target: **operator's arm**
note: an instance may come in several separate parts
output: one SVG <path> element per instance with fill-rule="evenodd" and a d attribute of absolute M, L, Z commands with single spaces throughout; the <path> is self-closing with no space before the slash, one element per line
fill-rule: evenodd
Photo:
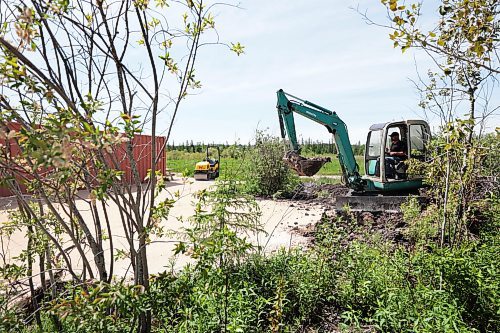
<path fill-rule="evenodd" d="M 407 157 L 407 146 L 405 142 L 399 141 L 400 142 L 393 143 L 394 147 L 392 145 L 388 155 L 395 157 L 403 157 L 403 158 Z"/>
<path fill-rule="evenodd" d="M 401 151 L 402 152 L 390 152 L 389 155 L 392 156 L 406 157 L 406 153 Z"/>

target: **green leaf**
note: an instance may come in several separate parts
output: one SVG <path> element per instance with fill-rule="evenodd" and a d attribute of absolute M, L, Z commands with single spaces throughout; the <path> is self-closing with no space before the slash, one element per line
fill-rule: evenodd
<path fill-rule="evenodd" d="M 231 43 L 231 47 L 230 50 L 236 53 L 238 56 L 244 53 L 245 53 L 244 50 L 245 46 L 241 45 L 240 42 L 235 43 L 237 44 Z"/>

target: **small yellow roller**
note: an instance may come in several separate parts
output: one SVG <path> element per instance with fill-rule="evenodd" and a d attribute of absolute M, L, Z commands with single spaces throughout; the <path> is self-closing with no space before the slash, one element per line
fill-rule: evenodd
<path fill-rule="evenodd" d="M 195 180 L 208 180 L 215 179 L 219 177 L 220 167 L 220 148 L 216 147 L 218 155 L 216 160 L 209 157 L 209 146 L 207 146 L 206 154 L 206 158 L 202 161 L 196 163 L 194 172 L 194 176 Z"/>

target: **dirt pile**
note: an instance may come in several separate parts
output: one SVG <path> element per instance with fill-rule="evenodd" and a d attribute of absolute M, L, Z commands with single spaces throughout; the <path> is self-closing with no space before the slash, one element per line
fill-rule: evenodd
<path fill-rule="evenodd" d="M 350 189 L 340 184 L 329 184 L 303 183 L 298 188 L 293 201 L 299 198 L 303 201 L 296 204 L 299 209 L 306 209 L 314 205 L 320 205 L 323 209 L 323 213 L 320 219 L 294 229 L 294 232 L 308 238 L 314 243 L 315 238 L 323 233 L 322 230 L 334 226 L 343 236 L 342 244 L 346 246 L 351 242 L 356 240 L 361 241 L 366 241 L 368 235 L 378 234 L 380 239 L 396 243 L 407 244 L 408 242 L 405 235 L 406 223 L 403 219 L 402 213 L 390 212 L 364 212 L 352 211 L 348 212 L 340 210 L 336 212 L 334 201 L 336 197 L 347 195 Z"/>
<path fill-rule="evenodd" d="M 300 183 L 293 192 L 288 198 L 294 200 L 313 200 L 321 203 L 330 205 L 335 197 L 340 196 L 347 195 L 350 189 L 345 186 L 341 184 L 319 184 L 312 182 L 307 182 L 303 183 Z"/>
<path fill-rule="evenodd" d="M 324 213 L 321 219 L 315 226 L 313 231 L 312 225 L 297 232 L 301 233 L 304 232 L 307 237 L 311 237 L 315 241 L 316 237 L 322 237 L 325 229 L 335 228 L 343 237 L 341 243 L 344 246 L 348 246 L 350 242 L 357 241 L 365 242 L 373 236 L 377 234 L 376 238 L 396 244 L 405 245 L 409 244 L 406 234 L 407 225 L 401 213 L 388 213 L 352 212 L 349 213 L 331 210 Z"/>
<path fill-rule="evenodd" d="M 338 196 L 343 196 L 348 194 L 350 190 L 349 188 L 344 185 L 340 184 L 323 184 L 318 187 L 320 187 L 320 191 L 327 194 L 329 198 L 332 198 Z"/>
<path fill-rule="evenodd" d="M 296 171 L 298 175 L 303 176 L 312 176 L 316 174 L 326 162 L 331 162 L 331 158 L 327 157 L 320 157 L 306 158 L 301 156 L 293 151 L 288 151 L 283 158 L 284 162 L 292 169 Z"/>
<path fill-rule="evenodd" d="M 499 177 L 491 176 L 484 176 L 477 179 L 475 186 L 476 186 L 474 199 L 485 199 L 490 195 L 494 195 L 498 196 L 500 193 L 500 181 Z"/>

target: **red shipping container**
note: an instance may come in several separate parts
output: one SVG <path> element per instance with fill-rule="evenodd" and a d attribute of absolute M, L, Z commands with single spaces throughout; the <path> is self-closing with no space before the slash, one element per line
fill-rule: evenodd
<path fill-rule="evenodd" d="M 144 182 L 152 165 L 151 162 L 152 136 L 146 135 L 135 135 L 132 141 L 133 146 L 132 151 L 134 159 L 135 159 L 140 180 Z M 119 147 L 115 147 L 113 154 L 119 164 L 119 169 L 124 172 L 123 182 L 128 184 L 133 182 L 133 174 L 129 159 L 126 152 L 127 143 L 122 143 Z M 162 136 L 156 136 L 156 159 L 157 161 L 156 170 L 161 172 L 164 176 L 166 173 L 166 138 Z M 8 143 L 4 140 L 0 139 L 0 145 L 3 145 L 2 149 L 8 149 L 13 157 L 20 153 L 20 149 L 15 140 L 11 139 Z M 9 189 L 0 186 L 0 197 L 5 197 L 13 195 Z M 7 127 L 10 130 L 18 131 L 22 126 L 18 123 L 9 123 Z M 24 186 L 22 186 L 23 192 L 26 192 Z"/>

